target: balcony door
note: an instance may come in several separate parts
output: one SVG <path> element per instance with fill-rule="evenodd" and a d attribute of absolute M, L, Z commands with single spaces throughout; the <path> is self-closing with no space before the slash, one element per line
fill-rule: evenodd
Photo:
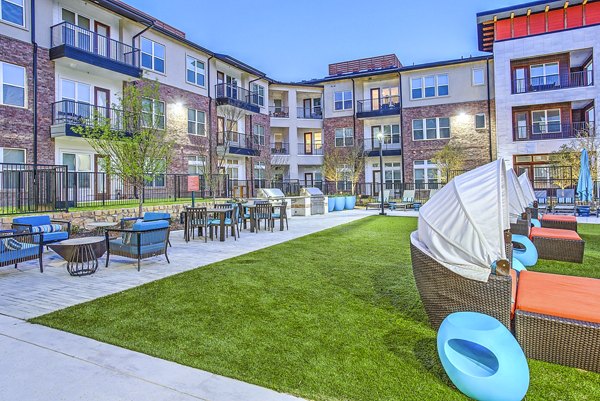
<path fill-rule="evenodd" d="M 234 99 L 238 99 L 238 83 L 236 78 L 230 76 L 226 76 L 227 97 Z M 244 100 L 248 101 L 248 98 Z"/>
<path fill-rule="evenodd" d="M 313 153 L 313 138 L 312 133 L 308 132 L 307 132 L 305 133 L 304 134 L 304 154 L 308 155 L 312 155 Z"/>
<path fill-rule="evenodd" d="M 63 8 L 62 11 L 62 20 L 66 22 L 63 33 L 65 44 L 87 51 L 92 51 L 92 36 L 90 19 Z"/>
<path fill-rule="evenodd" d="M 314 185 L 314 176 L 312 172 L 310 173 L 305 173 L 304 176 L 305 186 L 309 187 L 313 187 Z"/>
<path fill-rule="evenodd" d="M 373 194 L 373 196 L 379 196 L 381 184 L 380 182 L 381 178 L 381 171 L 379 170 L 373 170 L 372 174 L 373 178 L 372 184 L 373 186 L 372 190 Z"/>
<path fill-rule="evenodd" d="M 95 53 L 105 57 L 110 57 L 110 27 L 97 21 L 96 20 L 94 24 L 95 30 Z"/>
<path fill-rule="evenodd" d="M 304 99 L 303 102 L 303 117 L 306 118 L 310 118 L 311 116 L 311 99 Z"/>
<path fill-rule="evenodd" d="M 110 119 L 110 91 L 107 89 L 96 87 L 94 88 L 95 96 L 95 104 L 98 115 L 103 116 Z"/>
<path fill-rule="evenodd" d="M 61 106 L 57 110 L 57 121 L 62 123 L 77 124 L 90 117 L 91 115 L 91 85 L 62 78 L 60 85 Z"/>
<path fill-rule="evenodd" d="M 370 90 L 371 100 L 371 106 L 373 111 L 381 109 L 380 108 L 380 101 L 381 93 L 379 88 L 374 88 Z"/>

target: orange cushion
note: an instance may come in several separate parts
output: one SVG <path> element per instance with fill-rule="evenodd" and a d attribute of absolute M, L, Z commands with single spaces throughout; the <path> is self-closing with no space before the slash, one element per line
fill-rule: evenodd
<path fill-rule="evenodd" d="M 577 220 L 576 216 L 566 215 L 553 215 L 545 214 L 542 216 L 542 220 L 550 221 L 569 222 L 577 222 Z"/>
<path fill-rule="evenodd" d="M 600 323 L 600 279 L 587 278 L 526 271 L 522 271 L 519 277 L 516 308 L 518 310 L 589 322 Z"/>
<path fill-rule="evenodd" d="M 513 269 L 510 269 L 511 283 L 512 287 L 511 292 L 511 320 L 514 316 L 514 314 L 516 307 L 517 286 L 517 282 L 518 278 L 517 271 Z"/>
<path fill-rule="evenodd" d="M 533 239 L 534 237 L 547 238 L 557 239 L 574 240 L 581 240 L 581 238 L 576 231 L 560 229 L 549 228 L 537 227 L 532 227 L 530 231 L 530 239 Z"/>

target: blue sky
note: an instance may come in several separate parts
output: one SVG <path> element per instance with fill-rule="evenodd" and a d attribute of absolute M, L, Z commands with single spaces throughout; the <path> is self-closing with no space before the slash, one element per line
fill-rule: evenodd
<path fill-rule="evenodd" d="M 215 52 L 227 53 L 263 71 L 275 79 L 289 82 L 327 76 L 327 65 L 334 62 L 386 54 L 395 53 L 404 65 L 409 65 L 478 55 L 477 44 L 476 13 L 525 2 L 521 0 L 431 0 L 427 1 L 399 0 L 249 0 L 124 0 L 130 4 L 186 32 L 187 38 Z"/>

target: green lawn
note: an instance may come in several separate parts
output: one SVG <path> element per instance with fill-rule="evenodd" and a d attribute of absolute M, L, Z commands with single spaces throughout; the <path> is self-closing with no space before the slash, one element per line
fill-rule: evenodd
<path fill-rule="evenodd" d="M 416 228 L 416 219 L 373 216 L 356 222 L 174 276 L 114 295 L 37 318 L 33 321 L 180 363 L 314 400 L 391 400 L 461 400 L 466 399 L 449 382 L 437 358 L 434 331 L 429 328 L 412 276 L 408 241 L 409 233 Z M 594 400 L 600 393 L 600 374 L 530 360 L 531 384 L 527 400 Z M 600 226 L 583 226 L 581 231 L 586 241 L 586 263 L 582 265 L 541 262 L 538 270 L 599 277 L 600 241 Z"/>

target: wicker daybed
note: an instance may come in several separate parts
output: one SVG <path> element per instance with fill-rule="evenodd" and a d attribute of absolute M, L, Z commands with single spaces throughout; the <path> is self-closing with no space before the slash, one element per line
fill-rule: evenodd
<path fill-rule="evenodd" d="M 550 228 L 570 230 L 577 232 L 577 220 L 576 216 L 568 215 L 560 215 L 544 214 L 540 221 L 542 227 L 546 228 Z"/>

